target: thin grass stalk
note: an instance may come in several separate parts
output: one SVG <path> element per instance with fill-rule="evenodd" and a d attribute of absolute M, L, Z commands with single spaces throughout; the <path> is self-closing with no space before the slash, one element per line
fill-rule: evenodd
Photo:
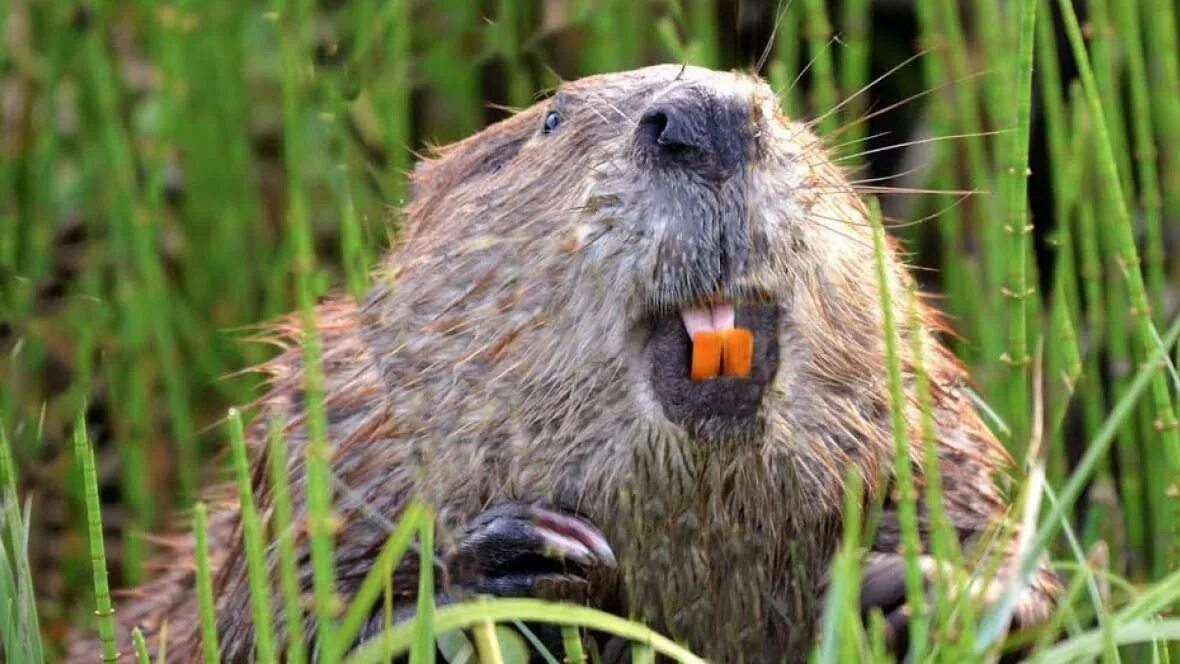
<path fill-rule="evenodd" d="M 281 421 L 276 418 L 267 422 L 267 454 L 274 528 L 272 535 L 277 556 L 284 625 L 286 663 L 291 664 L 304 664 L 306 657 L 304 645 L 302 600 L 295 546 L 296 534 L 293 521 L 290 488 L 288 481 L 288 462 Z"/>
<path fill-rule="evenodd" d="M 1154 348 L 1147 362 L 1139 368 L 1130 384 L 1114 405 L 1097 436 L 1091 440 L 1068 481 L 1058 494 L 1058 501 L 1051 505 L 1049 512 L 1041 521 L 1033 543 L 1021 561 L 1021 574 L 1025 575 L 1031 572 L 1038 558 L 1058 531 L 1067 515 L 1083 492 L 1090 478 L 1108 452 L 1123 421 L 1132 415 L 1136 402 L 1150 386 L 1158 372 L 1158 364 L 1165 359 L 1180 337 L 1180 317 L 1176 317 L 1163 336 L 1161 344 Z"/>
<path fill-rule="evenodd" d="M 0 590 L 0 597 L 4 598 L 8 606 L 0 607 L 0 617 L 9 612 L 9 619 L 4 621 L 4 638 L 0 651 L 11 661 L 27 660 L 32 664 L 43 662 L 45 658 L 31 569 L 28 560 L 29 516 L 27 511 L 22 515 L 16 488 L 17 476 L 11 448 L 3 422 L 0 418 L 0 555 L 6 558 L 0 562 L 0 578 L 4 578 Z"/>
<path fill-rule="evenodd" d="M 190 401 L 184 376 L 185 372 L 178 358 L 174 334 L 167 315 L 167 299 L 162 296 L 161 285 L 165 283 L 156 250 L 153 220 L 157 212 L 139 204 L 135 179 L 135 160 L 130 149 L 131 142 L 123 124 L 118 97 L 121 87 L 111 55 L 100 38 L 102 30 L 90 30 L 85 42 L 88 90 L 93 99 L 99 125 L 98 129 L 111 195 L 111 232 L 114 242 L 116 267 L 131 287 L 123 291 L 121 301 L 124 324 L 142 324 L 151 329 L 155 341 L 172 432 L 178 447 L 178 463 L 181 500 L 187 503 L 196 491 L 198 459 L 194 427 L 189 410 Z M 142 319 L 139 297 L 148 300 L 156 314 Z M 100 26 L 107 17 L 107 10 L 100 6 L 97 10 Z"/>
<path fill-rule="evenodd" d="M 434 599 L 434 514 L 428 510 L 419 518 L 419 545 L 418 549 L 419 567 L 419 583 L 416 612 L 414 622 L 415 636 L 410 654 L 410 664 L 427 664 L 434 661 L 434 634 L 436 629 Z M 494 652 L 499 653 L 499 647 Z"/>
<path fill-rule="evenodd" d="M 372 566 L 342 617 L 338 634 L 338 645 L 345 648 L 352 644 L 372 612 L 373 606 L 381 594 L 386 578 L 392 578 L 393 572 L 398 566 L 411 545 L 414 534 L 421 529 L 425 513 L 425 507 L 419 503 L 412 503 L 402 514 L 395 529 L 390 534 Z"/>
<path fill-rule="evenodd" d="M 1012 57 L 1012 48 L 1016 44 L 1010 43 L 1005 25 L 1005 15 L 1014 15 L 1016 11 L 1013 3 L 983 2 L 968 3 L 973 10 L 974 23 L 982 50 L 981 60 L 990 70 L 980 85 L 984 106 L 987 110 L 988 118 L 992 126 L 998 127 L 1009 121 L 1010 115 L 1008 102 L 1009 86 L 1015 82 L 1012 77 L 1013 71 L 1009 64 Z"/>
<path fill-rule="evenodd" d="M 1004 181 L 993 176 L 983 137 L 976 135 L 984 130 L 985 126 L 980 114 L 978 92 L 974 84 L 965 82 L 971 75 L 970 66 L 957 3 L 933 0 L 933 4 L 942 36 L 941 44 L 945 47 L 946 69 L 951 79 L 960 82 L 954 85 L 954 111 L 962 133 L 969 134 L 962 140 L 962 147 L 972 188 L 992 192 L 992 196 L 976 196 L 972 201 L 977 217 L 982 220 L 980 232 L 981 278 L 984 288 L 967 300 L 974 303 L 980 314 L 975 332 L 979 340 L 984 361 L 983 372 L 985 393 L 991 393 L 991 385 L 995 380 L 988 366 L 1000 360 L 1004 347 L 1004 336 L 1000 327 L 986 321 L 982 312 L 998 310 L 1000 289 L 1004 273 L 1002 221 L 987 221 L 1003 219 L 999 212 L 1004 192 L 995 190 L 993 183 Z M 947 263 L 958 259 L 950 258 Z"/>
<path fill-rule="evenodd" d="M 895 450 L 895 473 L 899 496 L 898 507 L 901 536 L 901 552 L 905 559 L 905 580 L 907 604 L 911 608 L 910 625 L 910 641 L 913 659 L 920 662 L 927 645 L 927 609 L 922 575 L 919 564 L 919 557 L 922 553 L 918 530 L 917 498 L 909 450 L 906 414 L 907 401 L 902 380 L 900 352 L 898 348 L 899 331 L 895 323 L 892 296 L 893 285 L 885 263 L 885 238 L 878 205 L 875 199 L 869 199 L 870 220 L 873 228 L 873 246 L 878 283 L 890 399 L 890 410 Z"/>
<path fill-rule="evenodd" d="M 1028 335 L 1028 300 L 1035 292 L 1028 283 L 1029 236 L 1033 228 L 1027 213 L 1028 162 L 1032 85 L 1033 48 L 1037 0 L 1022 0 L 1016 69 L 1017 77 L 1012 94 L 1008 121 L 1013 130 L 1008 144 L 1007 193 L 1008 220 L 1004 230 L 1008 237 L 1008 284 L 1003 293 L 1009 301 L 1009 344 L 1005 359 L 1010 368 L 1007 390 L 1010 396 L 1008 419 L 1012 432 L 1012 447 L 1023 451 L 1029 443 L 1028 437 L 1030 432 L 1028 389 L 1030 358 L 1027 351 Z"/>
<path fill-rule="evenodd" d="M 698 62 L 704 66 L 714 68 L 720 66 L 719 45 L 719 39 L 716 20 L 717 12 L 716 0 L 685 0 L 688 5 L 687 14 L 689 31 L 693 36 L 693 41 L 696 47 Z"/>
<path fill-rule="evenodd" d="M 563 626 L 561 630 L 565 660 L 566 664 L 584 664 L 587 660 L 582 641 L 580 631 L 576 626 Z"/>
<path fill-rule="evenodd" d="M 149 656 L 145 640 L 140 629 L 137 627 L 132 630 L 132 641 L 137 664 L 150 664 Z"/>
<path fill-rule="evenodd" d="M 338 602 L 335 591 L 334 541 L 330 469 L 331 451 L 328 440 L 320 345 L 315 315 L 317 273 L 313 249 L 309 207 L 303 184 L 306 156 L 301 109 L 305 101 L 307 63 L 304 51 L 309 11 L 307 0 L 275 0 L 281 21 L 279 38 L 282 66 L 282 94 L 285 158 L 288 180 L 288 225 L 293 242 L 296 291 L 302 329 L 302 348 L 308 443 L 306 450 L 306 493 L 308 538 L 310 543 L 314 610 L 318 643 L 317 652 L 322 653 L 325 664 L 333 664 Z"/>
<path fill-rule="evenodd" d="M 441 30 L 433 36 L 428 48 L 414 53 L 412 71 L 408 62 L 402 71 L 428 83 L 443 103 L 438 106 L 446 112 L 427 119 L 419 130 L 443 142 L 466 136 L 481 126 L 485 105 L 481 90 L 481 68 L 473 65 L 470 49 L 470 35 L 483 29 L 485 18 L 480 4 L 467 0 L 440 0 L 430 5 L 438 9 L 437 17 L 444 19 Z M 378 0 L 366 0 L 366 5 L 373 2 L 383 15 L 393 6 L 400 11 L 409 6 L 404 0 L 388 3 Z M 368 32 L 364 14 L 357 13 L 357 32 L 362 35 Z M 400 24 L 404 34 L 410 35 L 412 23 L 408 19 Z M 408 122 L 409 118 L 391 118 L 391 122 Z M 413 82 L 413 78 L 405 78 L 406 83 Z M 397 200 L 385 195 L 385 200 Z"/>
<path fill-rule="evenodd" d="M 938 237 L 940 245 L 942 287 L 947 296 L 946 304 L 950 313 L 956 316 L 965 330 L 980 330 L 980 314 L 974 288 L 969 288 L 969 284 L 978 283 L 979 264 L 963 249 L 961 205 L 949 206 L 937 215 Z M 921 47 L 928 52 L 922 59 L 923 78 L 927 87 L 933 88 L 949 78 L 944 66 L 946 45 L 943 37 L 937 28 L 937 11 L 932 0 L 916 0 L 915 6 L 918 22 Z M 931 155 L 929 171 L 934 176 L 929 185 L 933 189 L 950 189 L 954 187 L 952 168 L 954 153 L 952 146 L 934 142 L 929 146 Z M 952 105 L 945 92 L 940 92 L 929 105 L 929 119 L 932 135 L 938 136 L 952 134 Z M 959 357 L 975 355 L 974 344 L 952 340 Z"/>
<path fill-rule="evenodd" d="M 829 586 L 816 660 L 818 664 L 828 664 L 846 660 L 853 656 L 862 637 L 855 628 L 860 624 L 858 594 L 862 553 L 861 539 L 862 535 L 861 516 L 864 509 L 863 480 L 856 470 L 850 468 L 846 475 L 844 495 L 844 518 L 841 545 L 832 565 L 832 579 Z"/>
<path fill-rule="evenodd" d="M 196 580 L 198 603 L 198 611 L 202 642 L 203 659 L 206 664 L 216 664 L 219 660 L 219 649 L 215 610 L 215 601 L 213 596 L 208 537 L 207 508 L 203 502 L 198 502 L 194 507 L 194 537 L 195 543 L 194 554 L 196 570 Z"/>
<path fill-rule="evenodd" d="M 471 630 L 475 644 L 475 649 L 478 655 L 478 661 L 482 664 L 505 664 L 502 654 L 494 623 L 489 620 L 484 620 L 475 625 Z"/>
<path fill-rule="evenodd" d="M 773 49 L 773 57 L 768 67 L 769 80 L 778 97 L 786 115 L 793 119 L 801 118 L 805 113 L 799 98 L 798 87 L 795 82 L 800 70 L 799 59 L 801 50 L 800 27 L 801 15 L 797 3 L 802 0 L 782 0 L 782 5 L 778 8 L 776 16 L 777 24 Z"/>
<path fill-rule="evenodd" d="M 1144 58 L 1143 41 L 1140 31 L 1139 0 L 1116 2 L 1116 19 L 1126 60 L 1131 102 L 1130 111 L 1134 161 L 1137 166 L 1139 202 L 1142 212 L 1145 231 L 1144 255 L 1149 297 L 1153 313 L 1153 320 L 1159 321 L 1164 304 L 1164 251 L 1161 224 L 1161 211 L 1162 205 L 1154 130 L 1152 120 L 1149 82 Z"/>
<path fill-rule="evenodd" d="M 1157 93 L 1150 97 L 1155 108 L 1156 120 L 1155 125 L 1158 131 L 1161 147 L 1163 186 L 1163 198 L 1168 220 L 1180 219 L 1180 60 L 1174 55 L 1180 53 L 1180 45 L 1177 40 L 1176 12 L 1173 0 L 1144 0 L 1142 20 L 1146 51 L 1150 56 L 1147 63 L 1150 70 L 1151 89 Z M 1163 316 L 1162 310 L 1156 315 Z"/>
<path fill-rule="evenodd" d="M 962 568 L 963 562 L 953 524 L 945 511 L 934 409 L 934 401 L 925 364 L 926 352 L 922 333 L 911 333 L 910 348 L 913 366 L 915 395 L 920 412 L 920 429 L 923 448 L 923 495 L 929 526 L 930 552 L 936 560 L 949 563 L 955 569 Z M 951 633 L 954 606 L 945 598 L 949 595 L 943 575 L 935 575 L 930 595 L 933 599 L 932 613 L 937 630 L 942 633 Z M 910 330 L 921 330 L 920 303 L 916 284 L 911 284 L 908 290 L 908 325 Z M 970 603 L 963 603 L 960 636 L 963 643 L 974 642 L 974 622 Z M 945 644 L 945 648 L 953 648 L 953 644 Z"/>
<path fill-rule="evenodd" d="M 631 660 L 632 664 L 655 664 L 656 659 L 655 652 L 650 645 L 642 643 L 633 643 L 631 649 Z"/>
<path fill-rule="evenodd" d="M 843 48 L 841 52 L 840 67 L 841 94 L 847 102 L 843 112 L 842 124 L 847 124 L 861 118 L 866 112 L 868 101 L 866 95 L 857 95 L 869 81 L 870 71 L 870 27 L 871 9 L 869 0 L 845 0 L 842 4 L 842 36 Z M 855 141 L 856 146 L 866 136 L 868 128 L 867 123 L 856 122 L 849 127 L 847 140 Z M 855 168 L 858 164 L 854 161 L 851 167 Z"/>
<path fill-rule="evenodd" d="M 1125 133 L 1125 125 L 1120 97 L 1121 68 L 1122 60 L 1119 56 L 1119 44 L 1115 30 L 1111 22 L 1108 0 L 1087 0 L 1087 25 L 1090 44 L 1089 64 L 1093 73 L 1105 118 L 1107 133 L 1120 180 L 1122 191 L 1133 192 L 1128 144 Z"/>
<path fill-rule="evenodd" d="M 256 656 L 263 662 L 277 662 L 274 636 L 273 615 L 271 611 L 271 591 L 266 556 L 266 546 L 264 529 L 255 504 L 251 481 L 250 466 L 241 415 L 237 409 L 230 409 L 228 417 L 230 432 L 231 448 L 238 488 L 238 499 L 246 557 Z"/>
<path fill-rule="evenodd" d="M 531 105 L 533 85 L 523 64 L 520 45 L 523 41 L 519 33 L 527 5 L 517 0 L 499 0 L 496 22 L 491 37 L 493 47 L 499 54 L 505 65 L 507 72 L 508 100 L 511 105 L 518 108 L 524 108 Z"/>
<path fill-rule="evenodd" d="M 93 578 L 101 651 L 102 662 L 116 662 L 118 655 L 115 630 L 114 613 L 108 582 L 108 576 L 101 515 L 101 510 L 94 456 L 88 440 L 86 428 L 85 408 L 81 408 L 76 418 L 73 437 L 75 458 L 81 467 L 84 485 L 90 558 Z"/>
<path fill-rule="evenodd" d="M 835 44 L 825 2 L 821 0 L 804 0 L 805 16 L 805 26 L 804 30 L 810 59 L 808 72 L 811 80 L 812 103 L 810 111 L 813 115 L 821 118 L 817 128 L 820 137 L 828 136 L 839 127 L 839 117 L 830 111 L 836 107 L 839 102 L 835 78 L 833 49 Z"/>
<path fill-rule="evenodd" d="M 1065 0 L 1059 0 L 1067 31 L 1079 68 L 1096 133 L 1096 138 L 1100 152 L 1099 166 L 1105 188 L 1109 190 L 1110 200 L 1114 202 L 1117 215 L 1110 225 L 1117 247 L 1116 258 L 1124 274 L 1131 305 L 1130 313 L 1137 325 L 1142 348 L 1154 356 L 1158 341 L 1141 272 L 1131 219 L 1118 174 L 1095 77 L 1087 59 L 1080 27 L 1071 5 Z M 1155 425 L 1174 479 L 1180 478 L 1180 428 L 1173 414 L 1167 379 L 1163 372 L 1155 373 L 1152 383 L 1152 392 L 1157 418 Z M 1180 533 L 1174 533 L 1178 540 L 1173 542 L 1180 545 Z M 1173 496 L 1172 501 L 1179 500 L 1180 496 Z"/>

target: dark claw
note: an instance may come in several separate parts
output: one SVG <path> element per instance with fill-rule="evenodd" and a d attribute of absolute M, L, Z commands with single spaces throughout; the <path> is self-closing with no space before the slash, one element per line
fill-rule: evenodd
<path fill-rule="evenodd" d="M 585 595 L 583 571 L 596 567 L 615 568 L 616 561 L 612 551 L 599 531 L 582 518 L 559 512 L 536 503 L 502 503 L 482 513 L 470 524 L 450 562 L 452 580 L 476 593 L 503 596 L 551 596 L 552 592 L 574 591 L 574 595 Z"/>

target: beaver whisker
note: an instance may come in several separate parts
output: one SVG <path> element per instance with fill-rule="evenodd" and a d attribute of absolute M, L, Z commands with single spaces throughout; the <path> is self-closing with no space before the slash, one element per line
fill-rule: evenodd
<path fill-rule="evenodd" d="M 821 124 L 826 119 L 865 93 L 873 87 L 919 58 L 927 55 L 932 52 L 930 48 L 925 48 L 912 55 L 849 95 L 843 100 L 817 117 L 805 123 L 808 129 L 813 129 Z"/>
<path fill-rule="evenodd" d="M 774 91 L 774 97 L 781 98 L 783 92 L 793 90 L 798 83 L 820 56 L 835 43 L 839 42 L 839 35 L 833 35 L 817 54 L 810 59 L 800 70 L 793 80 L 784 88 L 780 88 Z"/>
<path fill-rule="evenodd" d="M 858 125 L 897 109 L 919 99 L 954 85 L 972 80 L 983 75 L 983 72 L 974 72 L 960 78 L 944 82 L 932 87 L 913 94 L 879 109 L 868 112 L 858 117 L 854 118 L 826 133 L 823 139 L 827 140 L 846 132 Z"/>
<path fill-rule="evenodd" d="M 959 139 L 985 137 L 1008 133 L 1009 130 L 995 130 L 945 135 L 912 140 L 867 150 L 851 154 L 838 156 L 830 160 L 834 163 L 851 160 L 872 154 L 899 149 L 901 148 Z"/>

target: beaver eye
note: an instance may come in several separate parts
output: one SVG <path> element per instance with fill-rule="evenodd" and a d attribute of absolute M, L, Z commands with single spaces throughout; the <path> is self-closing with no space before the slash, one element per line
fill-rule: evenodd
<path fill-rule="evenodd" d="M 543 128 L 543 133 L 548 134 L 555 130 L 562 121 L 561 115 L 556 111 L 549 111 L 545 118 Z"/>

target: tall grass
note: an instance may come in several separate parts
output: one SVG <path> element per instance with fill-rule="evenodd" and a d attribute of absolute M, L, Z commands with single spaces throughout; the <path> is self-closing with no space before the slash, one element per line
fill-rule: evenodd
<path fill-rule="evenodd" d="M 170 528 L 169 514 L 196 504 L 201 488 L 236 474 L 241 498 L 251 506 L 241 420 L 232 417 L 229 433 L 210 424 L 254 395 L 254 380 L 235 372 L 267 357 L 265 348 L 242 342 L 238 330 L 291 309 L 302 313 L 311 444 L 306 482 L 315 601 L 304 607 L 299 596 L 286 453 L 276 426 L 268 440 L 271 516 L 243 520 L 261 659 L 282 651 L 288 661 L 386 661 L 391 652 L 429 660 L 435 640 L 467 628 L 455 651 L 513 661 L 513 623 L 538 620 L 562 624 L 567 661 L 588 661 L 578 630 L 592 629 L 637 641 L 637 662 L 662 654 L 686 663 L 695 657 L 641 625 L 588 609 L 518 599 L 433 607 L 433 520 L 427 504 L 406 510 L 352 603 L 340 601 L 333 576 L 332 482 L 313 305 L 332 287 L 363 295 L 371 266 L 400 232 L 408 171 L 422 146 L 459 139 L 563 78 L 669 60 L 721 67 L 750 67 L 770 48 L 763 70 L 793 118 L 815 118 L 852 178 L 874 183 L 882 211 L 873 238 L 890 229 L 905 242 L 923 290 L 936 291 L 959 336 L 947 340 L 970 370 L 981 409 L 1031 478 L 1045 468 L 1044 492 L 1018 472 L 1012 519 L 1036 524 L 1024 549 L 1026 564 L 1047 552 L 1068 587 L 1052 623 L 1065 633 L 1059 644 L 1041 633 L 1026 639 L 1044 660 L 1164 658 L 1180 630 L 1167 613 L 1180 602 L 1180 425 L 1176 424 L 1179 267 L 1174 226 L 1180 218 L 1180 45 L 1172 0 L 1024 0 L 1006 3 L 913 2 L 920 57 L 857 93 L 912 53 L 912 37 L 865 0 L 782 2 L 749 28 L 725 2 L 411 2 L 274 0 L 270 3 L 110 1 L 0 4 L 0 90 L 0 478 L 0 636 L 6 661 L 37 662 L 58 656 L 68 626 L 101 630 L 99 659 L 115 657 L 107 574 L 118 587 L 147 579 L 152 551 L 142 534 Z M 916 555 L 960 563 L 963 557 L 941 512 L 940 482 L 931 477 L 921 497 L 902 487 L 913 653 L 921 661 L 987 660 L 1003 646 L 993 641 L 1008 604 L 979 606 L 948 576 L 923 589 Z M 885 631 L 879 614 L 862 623 L 855 602 L 864 523 L 847 521 L 816 655 L 820 661 L 880 660 Z M 417 620 L 395 624 L 388 571 L 413 550 L 423 571 Z M 905 301 L 885 301 L 885 338 L 897 355 L 892 327 L 915 320 L 916 291 Z M 356 652 L 348 648 L 376 606 L 389 629 Z M 916 366 L 923 446 L 931 453 L 930 387 Z M 206 555 L 198 555 L 204 626 L 214 621 Z M 932 528 L 929 552 L 915 540 L 919 498 Z M 301 638 L 308 615 L 318 628 L 308 653 Z M 263 575 L 268 546 L 276 559 L 275 579 Z M 894 371 L 893 404 L 903 402 Z"/>

